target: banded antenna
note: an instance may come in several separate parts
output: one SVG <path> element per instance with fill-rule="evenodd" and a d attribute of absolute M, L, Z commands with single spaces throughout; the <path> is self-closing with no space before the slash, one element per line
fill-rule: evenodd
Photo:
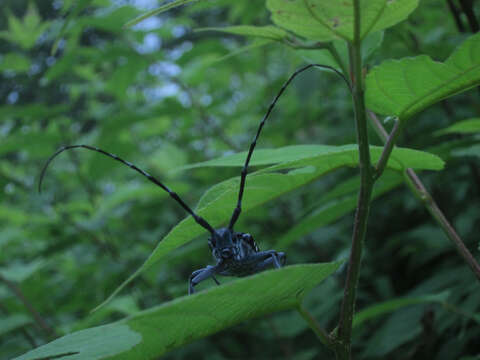
<path fill-rule="evenodd" d="M 241 212 L 241 208 L 243 195 L 244 192 L 249 163 L 260 134 L 266 121 L 270 115 L 278 100 L 283 93 L 294 78 L 301 73 L 313 67 L 321 68 L 330 70 L 334 72 L 342 78 L 351 92 L 352 90 L 349 82 L 341 72 L 331 66 L 318 64 L 310 64 L 301 68 L 294 72 L 284 84 L 271 103 L 259 126 L 256 134 L 251 144 L 243 167 L 241 173 L 240 185 L 237 203 L 230 220 L 228 228 L 233 231 L 233 228 Z"/>
<path fill-rule="evenodd" d="M 246 182 L 246 177 L 248 173 L 248 167 L 258 139 L 265 123 L 279 99 L 293 79 L 301 73 L 313 67 L 321 68 L 333 71 L 345 81 L 350 91 L 352 91 L 350 84 L 343 74 L 335 68 L 327 65 L 313 64 L 309 64 L 295 71 L 284 84 L 271 103 L 259 126 L 253 141 L 250 145 L 246 160 L 242 169 L 237 204 L 234 210 L 227 229 L 232 230 L 241 212 L 242 200 Z M 62 147 L 49 158 L 41 171 L 38 187 L 39 192 L 41 192 L 41 186 L 47 169 L 50 164 L 58 155 L 67 150 L 78 148 L 83 148 L 100 153 L 104 155 L 120 162 L 144 176 L 150 181 L 164 190 L 190 214 L 198 224 L 207 230 L 213 235 L 217 234 L 214 228 L 203 218 L 195 213 L 179 196 L 160 181 L 145 171 L 139 168 L 135 165 L 113 154 L 96 147 L 87 145 L 70 145 Z"/>
<path fill-rule="evenodd" d="M 52 160 L 64 151 L 76 148 L 83 148 L 100 153 L 116 160 L 136 171 L 161 188 L 165 191 L 185 209 L 194 219 L 198 224 L 209 231 L 212 235 L 216 234 L 214 228 L 203 218 L 195 213 L 179 196 L 179 195 L 172 191 L 160 181 L 145 171 L 139 168 L 133 164 L 121 158 L 116 155 L 95 147 L 87 145 L 69 145 L 61 148 L 48 159 L 41 172 L 38 187 L 38 191 L 41 192 L 41 185 L 47 169 Z"/>

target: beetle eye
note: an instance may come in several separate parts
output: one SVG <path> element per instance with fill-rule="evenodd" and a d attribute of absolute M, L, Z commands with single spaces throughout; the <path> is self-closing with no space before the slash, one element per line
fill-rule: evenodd
<path fill-rule="evenodd" d="M 232 253 L 232 250 L 229 248 L 224 248 L 226 249 L 222 249 L 221 254 L 222 257 L 226 259 L 227 258 L 231 257 Z"/>

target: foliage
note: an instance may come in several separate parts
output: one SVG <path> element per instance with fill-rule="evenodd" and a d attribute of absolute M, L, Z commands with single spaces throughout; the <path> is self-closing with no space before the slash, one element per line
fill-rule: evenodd
<path fill-rule="evenodd" d="M 338 322 L 347 266 L 340 266 L 350 252 L 353 215 L 363 180 L 358 176 L 360 159 L 354 118 L 358 108 L 345 84 L 329 72 L 314 70 L 295 78 L 264 127 L 249 169 L 242 215 L 235 229 L 251 233 L 261 248 L 286 251 L 288 267 L 240 279 L 221 278 L 222 287 L 202 283 L 198 294 L 187 297 L 187 280 L 192 271 L 211 263 L 205 233 L 165 192 L 115 161 L 87 151 L 70 151 L 57 158 L 47 173 L 42 193 L 35 192 L 39 173 L 46 160 L 60 145 L 84 143 L 108 150 L 153 173 L 173 189 L 214 226 L 222 226 L 229 218 L 236 203 L 240 172 L 249 144 L 268 105 L 290 74 L 305 63 L 318 62 L 349 73 L 350 52 L 359 38 L 364 71 L 367 108 L 387 117 L 382 123 L 389 131 L 399 125 L 397 144 L 386 159 L 385 170 L 374 186 L 353 323 L 352 350 L 353 358 L 431 359 L 478 358 L 480 303 L 479 283 L 427 209 L 429 201 L 417 201 L 410 190 L 407 169 L 415 169 L 468 248 L 478 259 L 478 199 L 480 195 L 478 95 L 480 44 L 474 21 L 480 6 L 462 7 L 455 2 L 417 1 L 362 0 L 360 33 L 355 31 L 355 1 L 266 0 L 264 8 L 247 2 L 178 0 L 159 6 L 155 1 L 120 3 L 109 0 L 91 0 L 54 2 L 8 0 L 0 17 L 0 119 L 0 226 L 0 358 L 34 359 L 58 356 L 67 359 L 123 358 L 212 359 L 247 358 L 330 358 L 331 337 L 319 329 L 333 330 Z M 372 166 L 384 160 L 385 149 L 374 125 L 368 128 Z"/>

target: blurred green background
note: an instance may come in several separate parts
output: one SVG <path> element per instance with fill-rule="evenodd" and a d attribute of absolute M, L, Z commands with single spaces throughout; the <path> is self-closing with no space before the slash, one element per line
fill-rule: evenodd
<path fill-rule="evenodd" d="M 159 240 L 187 214 L 160 189 L 118 162 L 82 149 L 64 153 L 49 168 L 41 195 L 36 190 L 40 169 L 51 154 L 62 145 L 83 143 L 109 150 L 160 178 L 193 207 L 208 187 L 239 174 L 238 168 L 202 168 L 175 172 L 181 166 L 247 150 L 261 118 L 282 84 L 294 70 L 309 62 L 321 62 L 325 55 L 320 50 L 295 50 L 280 43 L 259 41 L 222 33 L 196 30 L 206 27 L 271 24 L 270 15 L 261 2 L 215 0 L 197 3 L 154 17 L 126 30 L 123 24 L 159 4 L 153 0 L 34 1 L 6 0 L 1 2 L 0 29 L 0 358 L 9 359 L 68 332 L 118 319 L 186 294 L 189 273 L 213 262 L 204 236 L 177 250 L 165 261 L 143 274 L 106 307 L 92 315 L 88 314 L 144 262 Z M 480 294 L 477 281 L 425 209 L 401 181 L 396 181 L 392 190 L 373 201 L 358 295 L 357 309 L 389 300 L 431 295 L 437 300 L 397 309 L 362 325 L 354 334 L 355 358 L 424 359 L 474 359 L 480 352 Z M 479 89 L 474 89 L 427 109 L 407 125 L 398 145 L 433 152 L 447 161 L 444 171 L 420 174 L 424 183 L 473 253 L 478 258 L 480 215 L 480 173 L 478 135 L 440 135 L 435 132 L 457 121 L 480 116 Z M 329 190 L 358 174 L 356 169 L 342 169 L 241 216 L 236 229 L 253 234 L 260 248 L 287 251 L 289 264 L 330 261 L 348 256 L 353 218 L 352 211 L 281 248 L 277 241 L 303 219 L 346 194 L 328 199 Z M 356 143 L 350 96 L 342 81 L 329 74 L 313 70 L 298 77 L 279 102 L 258 143 L 260 149 L 302 144 L 342 145 Z M 310 359 L 330 356 L 296 312 L 286 312 L 242 324 L 169 353 L 166 359 Z M 370 68 L 385 59 L 425 54 L 443 61 L 463 39 L 478 29 L 479 2 L 423 0 L 409 19 L 379 35 L 367 63 Z M 306 305 L 325 328 L 332 328 L 337 319 L 344 278 L 342 273 L 328 279 L 307 298 Z M 370 143 L 380 145 L 381 141 L 370 128 Z M 473 11 L 473 20 L 461 9 L 468 4 Z M 58 49 L 52 54 L 52 45 L 57 41 Z M 215 286 L 208 281 L 199 288 Z"/>

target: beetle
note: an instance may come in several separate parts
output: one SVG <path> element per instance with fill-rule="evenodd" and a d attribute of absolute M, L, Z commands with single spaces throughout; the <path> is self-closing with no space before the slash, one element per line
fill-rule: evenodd
<path fill-rule="evenodd" d="M 248 167 L 258 139 L 266 121 L 270 115 L 278 100 L 294 78 L 304 71 L 313 67 L 323 68 L 333 71 L 342 78 L 350 88 L 349 82 L 341 72 L 327 65 L 309 64 L 295 71 L 283 85 L 269 106 L 258 128 L 255 136 L 249 148 L 246 159 L 241 172 L 238 199 L 227 227 L 215 229 L 203 218 L 194 212 L 179 196 L 160 181 L 135 165 L 111 153 L 96 147 L 88 145 L 71 145 L 62 147 L 49 158 L 41 171 L 38 187 L 40 193 L 41 185 L 49 164 L 62 152 L 76 148 L 82 148 L 97 152 L 118 161 L 139 173 L 168 193 L 184 210 L 192 216 L 196 223 L 209 231 L 208 245 L 215 261 L 215 265 L 208 265 L 204 268 L 194 271 L 189 278 L 188 293 L 191 294 L 195 292 L 195 286 L 207 279 L 211 278 L 219 285 L 216 275 L 241 277 L 257 273 L 269 268 L 280 268 L 285 265 L 286 259 L 285 253 L 272 250 L 261 251 L 252 236 L 248 233 L 234 231 L 234 226 L 242 210 L 242 202 L 248 171 Z"/>

